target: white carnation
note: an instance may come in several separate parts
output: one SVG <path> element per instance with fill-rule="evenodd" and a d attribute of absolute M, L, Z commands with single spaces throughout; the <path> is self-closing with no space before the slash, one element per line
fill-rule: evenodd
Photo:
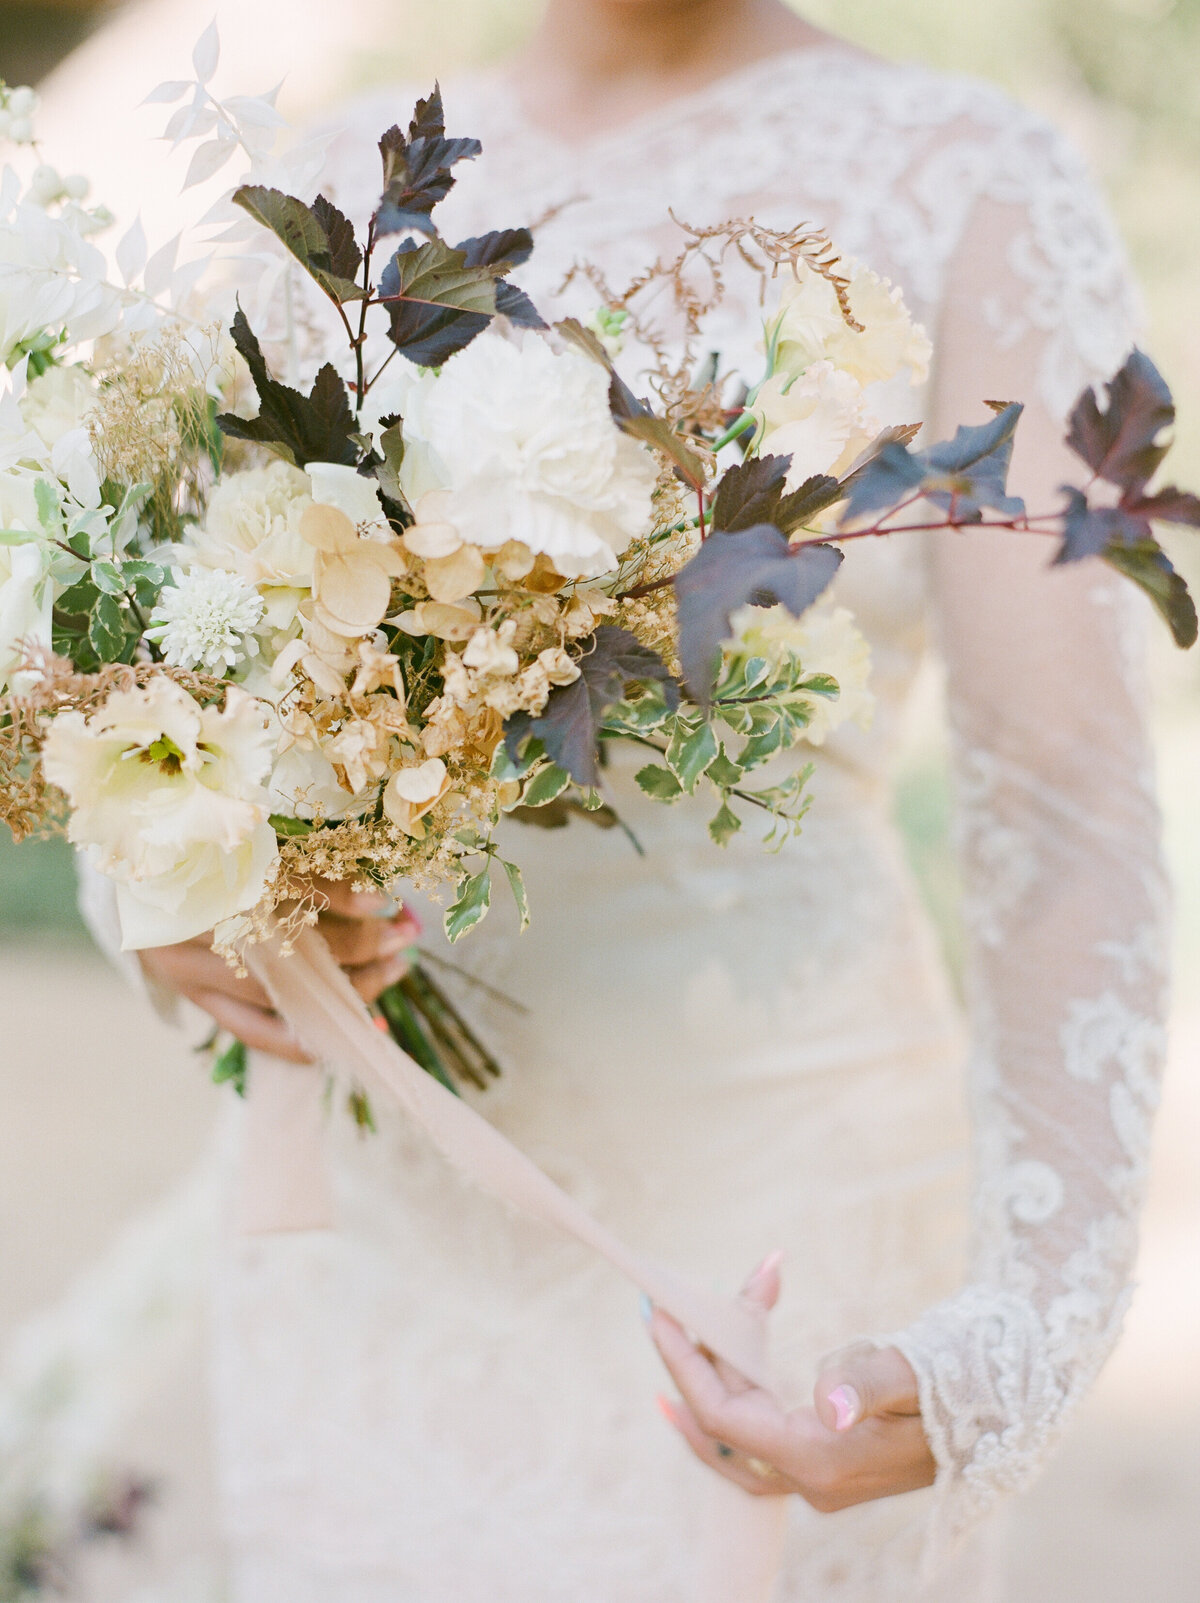
<path fill-rule="evenodd" d="M 232 686 L 226 693 L 224 710 L 199 707 L 178 684 L 160 676 L 141 689 L 114 692 L 89 718 L 73 710 L 56 717 L 45 744 L 42 761 L 47 779 L 65 792 L 72 809 L 68 835 L 75 844 L 88 848 L 97 867 L 116 881 L 124 950 L 184 941 L 257 904 L 274 872 L 279 855 L 265 785 L 274 745 L 261 704 Z"/>
<path fill-rule="evenodd" d="M 839 472 L 868 444 L 876 429 L 864 416 L 861 387 L 857 380 L 825 359 L 812 364 L 802 375 L 789 377 L 778 372 L 762 384 L 748 409 L 760 420 L 756 447 L 759 454 L 791 455 L 786 486 L 795 490 L 812 475 Z"/>
<path fill-rule="evenodd" d="M 789 660 L 802 668 L 805 676 L 826 675 L 837 681 L 838 693 L 834 698 L 814 693 L 807 697 L 811 716 L 803 737 L 818 746 L 841 724 L 851 721 L 866 729 L 874 711 L 874 696 L 867 687 L 870 670 L 870 648 L 846 607 L 811 609 L 798 618 L 780 604 L 767 608 L 743 606 L 731 618 L 731 637 L 736 655 L 761 657 L 777 669 Z"/>
<path fill-rule="evenodd" d="M 258 651 L 252 633 L 264 616 L 264 605 L 261 597 L 238 575 L 229 571 L 203 569 L 177 575 L 175 586 L 163 589 L 147 630 L 148 637 L 157 642 L 168 665 L 224 673 Z"/>
<path fill-rule="evenodd" d="M 438 519 L 454 527 L 463 543 L 491 552 L 513 540 L 546 557 L 565 576 L 595 576 L 611 570 L 632 539 L 648 529 L 657 470 L 649 451 L 616 428 L 608 406 L 608 378 L 604 368 L 575 348 L 556 353 L 544 339 L 530 335 L 518 342 L 489 330 L 448 361 L 438 374 L 429 373 L 408 384 L 404 417 L 405 451 L 400 480 L 414 506 L 429 490 L 440 490 Z"/>
<path fill-rule="evenodd" d="M 842 316 L 833 287 L 822 275 L 802 267 L 797 278 L 785 283 L 777 316 L 767 328 L 768 339 L 775 345 L 775 369 L 787 373 L 803 372 L 813 363 L 826 359 L 864 385 L 891 378 L 907 365 L 913 384 L 925 381 L 932 349 L 924 330 L 911 319 L 899 289 L 856 262 L 842 263 L 850 276 L 848 299 L 855 320 L 863 325 L 861 332 L 850 328 Z"/>

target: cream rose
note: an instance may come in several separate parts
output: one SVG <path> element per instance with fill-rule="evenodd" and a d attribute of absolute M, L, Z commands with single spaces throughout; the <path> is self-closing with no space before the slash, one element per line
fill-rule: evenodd
<path fill-rule="evenodd" d="M 263 706 L 234 687 L 227 689 L 224 710 L 202 708 L 176 683 L 160 677 L 141 689 L 114 692 L 89 718 L 74 710 L 55 718 L 43 751 L 45 777 L 65 792 L 72 809 L 68 838 L 87 849 L 99 869 L 115 880 L 124 950 L 184 941 L 257 904 L 275 870 L 279 854 L 265 787 L 274 748 Z"/>
<path fill-rule="evenodd" d="M 231 571 L 262 592 L 268 623 L 277 628 L 287 628 L 294 619 L 297 605 L 312 584 L 314 551 L 298 532 L 301 518 L 313 501 L 309 476 L 281 460 L 264 468 L 244 470 L 222 477 L 211 494 L 203 524 L 189 537 L 189 561 L 204 567 Z"/>
<path fill-rule="evenodd" d="M 891 378 L 907 365 L 914 385 L 923 382 L 927 375 L 932 348 L 924 330 L 911 319 L 899 289 L 856 262 L 842 264 L 850 273 L 848 300 L 855 319 L 863 325 L 861 332 L 850 328 L 842 316 L 834 290 L 825 278 L 809 269 L 801 269 L 799 277 L 785 283 L 777 316 L 767 328 L 768 341 L 775 346 L 775 368 L 786 373 L 804 372 L 812 363 L 826 359 L 864 385 Z"/>

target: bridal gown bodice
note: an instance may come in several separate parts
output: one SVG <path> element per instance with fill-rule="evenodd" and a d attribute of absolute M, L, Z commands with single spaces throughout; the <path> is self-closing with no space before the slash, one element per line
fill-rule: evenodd
<path fill-rule="evenodd" d="M 928 540 L 916 535 L 851 548 L 836 590 L 872 644 L 875 719 L 818 749 L 804 834 L 772 855 L 752 820 L 723 852 L 709 842 L 703 806 L 651 804 L 618 759 L 605 783 L 645 855 L 618 830 L 509 828 L 534 910 L 526 935 L 502 901 L 453 956 L 524 1009 L 460 984 L 457 995 L 506 1064 L 503 1080 L 474 1101 L 520 1147 L 627 1240 L 703 1280 L 733 1289 L 769 1248 L 786 1252 L 773 1349 L 788 1401 L 806 1402 L 821 1355 L 858 1338 L 897 1342 L 916 1369 L 939 1485 L 827 1517 L 792 1499 L 780 1603 L 875 1603 L 937 1595 L 969 1603 L 990 1585 L 981 1519 L 1004 1492 L 1028 1482 L 1111 1346 L 1124 1305 L 1161 1037 L 1163 894 L 1141 713 L 1138 610 L 1098 566 L 1050 573 L 1033 537 Z M 383 1108 L 376 1136 L 329 1117 L 339 1229 L 295 1237 L 228 1238 L 217 1313 L 220 1458 L 236 1603 L 688 1603 L 708 1480 L 652 1406 L 663 1381 L 627 1285 L 586 1254 L 468 1190 Z M 936 343 L 928 393 L 893 389 L 877 399 L 890 420 L 978 421 L 983 396 L 1027 400 L 1018 489 L 1045 500 L 1064 476 L 1057 423 L 1080 387 L 1120 363 L 1131 328 L 1122 259 L 1078 163 L 1045 126 L 990 88 L 829 48 L 764 61 L 580 147 L 534 127 L 497 77 L 447 85 L 449 130 L 485 141 L 444 208 L 449 237 L 545 219 L 519 280 L 546 312 L 591 310 L 594 289 L 554 293 L 572 261 L 590 259 L 619 287 L 677 238 L 667 210 L 693 225 L 750 215 L 770 226 L 827 225 L 839 249 L 894 279 Z M 944 661 L 956 770 L 970 1009 L 963 1025 L 891 821 L 890 784 L 911 690 L 928 652 Z M 331 156 L 328 191 L 356 219 L 376 201 L 373 139 L 412 106 L 399 90 L 351 106 Z M 749 283 L 731 267 L 730 292 L 704 342 L 753 377 L 760 313 Z"/>

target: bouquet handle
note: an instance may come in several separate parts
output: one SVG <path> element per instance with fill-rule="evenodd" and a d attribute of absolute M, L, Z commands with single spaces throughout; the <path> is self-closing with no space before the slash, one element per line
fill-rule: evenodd
<path fill-rule="evenodd" d="M 249 949 L 247 963 L 303 1046 L 327 1068 L 397 1102 L 459 1174 L 510 1205 L 591 1247 L 715 1352 L 756 1383 L 771 1387 L 766 1315 L 739 1300 L 696 1285 L 624 1244 L 464 1101 L 450 1093 L 378 1029 L 319 934 L 305 928 L 286 951 L 280 934 Z M 318 1140 L 322 1108 L 321 1072 L 269 1061 L 251 1076 L 247 1164 L 243 1201 L 247 1222 L 261 1228 L 309 1228 L 330 1223 L 329 1188 Z M 777 1574 L 786 1518 L 785 1498 L 754 1498 L 721 1480 L 712 1489 L 714 1504 L 699 1562 L 696 1603 L 767 1603 Z"/>

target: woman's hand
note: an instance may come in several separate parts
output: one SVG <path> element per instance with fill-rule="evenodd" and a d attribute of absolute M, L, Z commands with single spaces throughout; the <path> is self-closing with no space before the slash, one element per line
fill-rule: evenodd
<path fill-rule="evenodd" d="M 147 978 L 192 1002 L 249 1047 L 298 1064 L 311 1061 L 273 1009 L 264 989 L 251 977 L 239 978 L 225 960 L 211 950 L 211 934 L 175 945 L 148 949 L 138 953 Z M 354 892 L 346 882 L 318 881 L 316 890 L 324 902 L 317 928 L 363 1000 L 369 1003 L 407 972 L 406 952 L 420 934 L 420 924 L 405 909 L 391 917 L 385 916 L 394 905 L 389 898 L 374 892 Z"/>
<path fill-rule="evenodd" d="M 681 1395 L 681 1402 L 660 1398 L 660 1408 L 704 1463 L 756 1496 L 799 1495 L 821 1513 L 932 1484 L 936 1466 L 922 1427 L 916 1382 L 912 1368 L 896 1348 L 851 1347 L 825 1362 L 814 1390 L 815 1407 L 785 1410 L 772 1393 L 750 1383 L 733 1368 L 692 1342 L 681 1326 L 662 1310 L 654 1310 L 649 1323 L 653 1340 Z M 742 1297 L 769 1311 L 780 1292 L 779 1255 L 771 1255 L 748 1281 Z"/>

